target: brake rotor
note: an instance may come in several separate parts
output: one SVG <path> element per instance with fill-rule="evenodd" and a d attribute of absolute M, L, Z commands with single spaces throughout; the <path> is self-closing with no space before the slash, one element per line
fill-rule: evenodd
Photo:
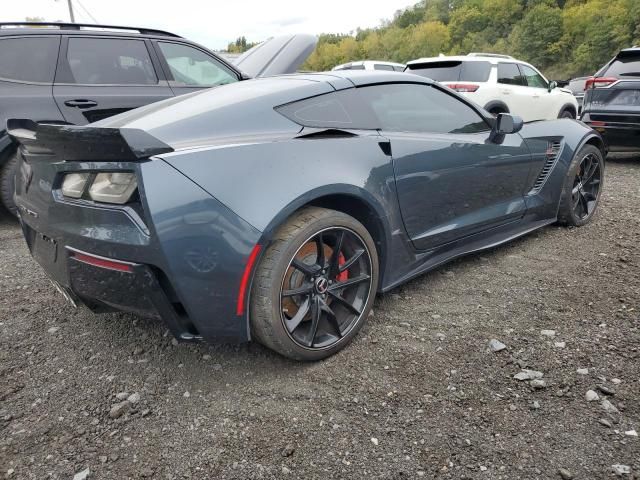
<path fill-rule="evenodd" d="M 316 263 L 317 253 L 317 245 L 313 242 L 308 242 L 299 250 L 295 258 L 299 261 L 308 265 L 312 265 Z M 300 287 L 304 282 L 304 274 L 295 268 L 290 266 L 287 271 L 284 278 L 284 286 L 288 289 L 295 289 Z M 295 297 L 288 297 L 282 300 L 283 313 L 292 318 L 298 312 L 299 306 Z M 324 248 L 324 259 L 330 259 L 333 253 L 333 249 L 325 243 Z M 348 271 L 343 271 L 335 279 L 342 282 L 348 278 Z M 345 262 L 344 254 L 340 253 L 339 258 L 339 265 L 343 265 Z M 330 303 L 331 299 L 326 302 Z"/>

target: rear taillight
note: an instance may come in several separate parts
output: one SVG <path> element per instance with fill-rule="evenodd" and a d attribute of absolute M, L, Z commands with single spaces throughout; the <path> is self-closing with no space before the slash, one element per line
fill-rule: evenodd
<path fill-rule="evenodd" d="M 447 84 L 445 85 L 455 91 L 463 93 L 475 92 L 479 89 L 479 85 L 470 84 L 458 83 L 455 83 L 451 84 Z"/>
<path fill-rule="evenodd" d="M 586 81 L 585 86 L 585 90 L 593 88 L 600 88 L 609 86 L 614 83 L 618 81 L 618 78 L 614 77 L 589 77 Z"/>

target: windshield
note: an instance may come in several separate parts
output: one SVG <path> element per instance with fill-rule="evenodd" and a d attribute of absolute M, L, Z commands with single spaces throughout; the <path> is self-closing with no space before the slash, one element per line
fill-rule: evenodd
<path fill-rule="evenodd" d="M 408 65 L 407 70 L 413 73 L 438 81 L 457 81 L 484 82 L 488 81 L 491 69 L 491 63 L 482 61 L 470 61 L 466 62 L 460 61 L 438 61 L 436 62 L 430 62 Z"/>

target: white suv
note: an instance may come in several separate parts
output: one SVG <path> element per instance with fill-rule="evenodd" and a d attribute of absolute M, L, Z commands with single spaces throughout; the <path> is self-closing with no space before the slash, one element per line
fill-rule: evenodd
<path fill-rule="evenodd" d="M 492 114 L 511 113 L 520 116 L 525 122 L 559 118 L 577 118 L 578 104 L 571 91 L 557 87 L 556 82 L 550 82 L 536 69 L 531 65 L 506 55 L 479 53 L 471 53 L 466 56 L 444 56 L 418 59 L 408 62 L 406 71 L 433 79 L 461 93 Z"/>

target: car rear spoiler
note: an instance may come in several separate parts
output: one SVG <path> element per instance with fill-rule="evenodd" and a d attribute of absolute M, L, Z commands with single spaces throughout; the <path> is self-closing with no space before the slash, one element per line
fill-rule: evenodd
<path fill-rule="evenodd" d="M 29 119 L 8 119 L 7 124 L 7 133 L 11 138 L 22 146 L 23 152 L 28 155 L 52 155 L 63 161 L 138 161 L 157 155 L 174 151 L 171 147 L 144 131 L 139 129 L 45 124 L 41 124 Z"/>

